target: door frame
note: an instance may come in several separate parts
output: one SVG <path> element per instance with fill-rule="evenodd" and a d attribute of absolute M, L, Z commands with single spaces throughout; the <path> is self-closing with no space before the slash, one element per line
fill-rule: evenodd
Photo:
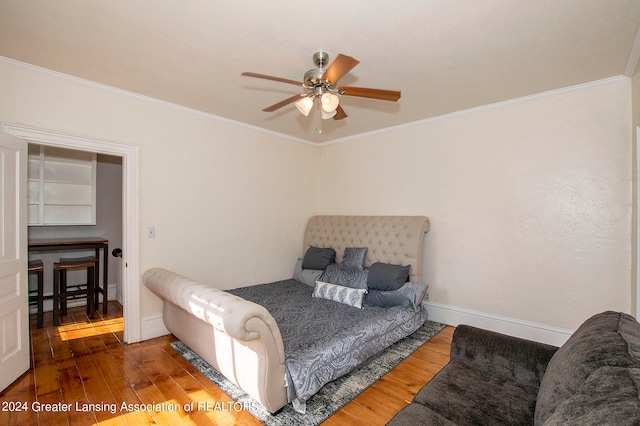
<path fill-rule="evenodd" d="M 635 276 L 635 299 L 632 303 L 632 312 L 638 321 L 640 321 L 640 150 L 640 126 L 636 126 L 635 139 L 635 179 L 633 182 L 633 186 L 635 186 L 635 194 L 631 197 L 635 199 L 634 207 L 635 213 L 635 228 L 633 233 L 635 241 L 631 243 L 636 247 L 632 247 L 632 254 L 635 248 L 635 259 L 632 260 L 634 264 L 632 269 Z"/>
<path fill-rule="evenodd" d="M 127 344 L 141 341 L 140 271 L 139 245 L 140 226 L 139 221 L 139 147 L 65 134 L 8 123 L 3 123 L 2 130 L 17 137 L 36 143 L 49 146 L 93 152 L 122 158 L 122 167 L 123 171 L 122 182 L 122 245 L 123 253 L 121 277 L 123 293 L 124 327 L 124 340 Z"/>

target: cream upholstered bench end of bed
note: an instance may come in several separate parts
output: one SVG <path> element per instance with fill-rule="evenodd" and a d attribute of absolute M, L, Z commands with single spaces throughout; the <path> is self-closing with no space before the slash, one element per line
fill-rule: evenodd
<path fill-rule="evenodd" d="M 286 379 L 286 372 L 284 360 L 284 348 L 279 328 L 271 315 L 264 307 L 208 285 L 202 284 L 170 271 L 160 268 L 152 268 L 143 274 L 143 284 L 163 300 L 163 319 L 167 329 L 226 377 L 262 404 L 271 412 L 275 412 L 287 404 Z"/>

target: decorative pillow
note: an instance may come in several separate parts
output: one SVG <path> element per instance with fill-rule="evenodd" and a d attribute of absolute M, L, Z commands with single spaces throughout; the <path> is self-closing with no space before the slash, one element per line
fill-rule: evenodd
<path fill-rule="evenodd" d="M 302 269 L 302 259 L 298 259 L 295 266 L 293 275 L 293 279 L 294 279 L 307 285 L 313 287 L 324 271 L 323 270 L 307 269 Z"/>
<path fill-rule="evenodd" d="M 326 299 L 345 304 L 361 309 L 362 307 L 364 297 L 366 290 L 362 289 L 357 289 L 319 281 L 317 281 L 314 288 L 313 297 Z"/>
<path fill-rule="evenodd" d="M 344 268 L 340 264 L 332 263 L 325 270 L 320 279 L 325 282 L 354 288 L 367 290 L 367 281 L 369 272 L 368 268 L 364 269 Z"/>
<path fill-rule="evenodd" d="M 377 262 L 371 265 L 368 277 L 367 286 L 370 289 L 385 291 L 395 290 L 400 288 L 404 283 L 408 281 L 410 266 L 388 264 Z"/>
<path fill-rule="evenodd" d="M 308 269 L 323 270 L 331 263 L 335 262 L 335 250 L 331 248 L 321 248 L 310 246 L 307 250 L 304 256 L 302 263 L 302 269 Z"/>
<path fill-rule="evenodd" d="M 345 249 L 342 262 L 342 268 L 350 268 L 362 270 L 363 268 L 364 261 L 367 251 L 367 247 L 359 248 L 353 247 L 349 247 Z"/>
<path fill-rule="evenodd" d="M 418 311 L 421 303 L 427 295 L 428 288 L 427 284 L 412 282 L 406 282 L 403 286 L 396 290 L 387 291 L 369 290 L 364 301 L 365 306 L 388 308 L 395 306 L 401 306 Z"/>

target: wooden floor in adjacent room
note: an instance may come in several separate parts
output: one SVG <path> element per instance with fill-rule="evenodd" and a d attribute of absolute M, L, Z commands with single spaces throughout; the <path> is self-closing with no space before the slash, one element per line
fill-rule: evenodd
<path fill-rule="evenodd" d="M 116 302 L 110 302 L 108 315 L 96 314 L 96 318 L 89 320 L 84 314 L 84 308 L 71 308 L 60 327 L 52 326 L 50 313 L 45 313 L 45 323 L 42 329 L 36 329 L 35 316 L 31 317 L 32 368 L 0 394 L 0 425 L 32 424 L 47 425 L 130 425 L 151 424 L 170 425 L 185 424 L 208 425 L 262 425 L 249 412 L 233 410 L 232 400 L 195 369 L 168 345 L 177 339 L 170 335 L 134 344 L 123 343 L 123 328 L 122 307 Z M 415 393 L 448 362 L 453 327 L 447 327 L 394 369 L 323 423 L 325 425 L 383 425 L 399 410 L 409 403 Z M 190 413 L 161 409 L 156 411 L 136 410 L 120 411 L 122 404 L 163 404 L 167 407 L 192 403 L 208 403 L 209 410 L 196 410 Z M 115 403 L 116 413 L 110 412 Z"/>

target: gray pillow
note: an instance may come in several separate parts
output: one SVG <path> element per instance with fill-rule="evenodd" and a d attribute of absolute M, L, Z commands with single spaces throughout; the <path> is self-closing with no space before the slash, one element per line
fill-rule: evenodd
<path fill-rule="evenodd" d="M 307 269 L 324 270 L 327 266 L 335 261 L 335 250 L 331 248 L 321 248 L 310 246 L 307 250 L 304 256 L 302 263 L 302 268 Z"/>
<path fill-rule="evenodd" d="M 295 266 L 293 275 L 293 279 L 294 279 L 307 285 L 313 287 L 318 279 L 319 280 L 324 271 L 323 270 L 307 269 L 302 269 L 302 259 L 298 259 Z"/>
<path fill-rule="evenodd" d="M 377 262 L 371 265 L 368 278 L 367 285 L 369 289 L 384 291 L 396 290 L 402 286 L 408 281 L 410 266 L 396 265 Z"/>
<path fill-rule="evenodd" d="M 367 247 L 349 247 L 345 249 L 342 262 L 342 269 L 350 268 L 362 270 L 363 268 L 364 261 L 367 251 Z"/>
<path fill-rule="evenodd" d="M 412 282 L 406 282 L 403 286 L 396 290 L 387 291 L 371 290 L 365 295 L 364 306 L 388 308 L 395 306 L 402 306 L 415 311 L 418 311 L 421 303 L 426 296 L 428 288 L 428 284 Z"/>
<path fill-rule="evenodd" d="M 369 269 L 367 268 L 361 270 L 353 268 L 344 268 L 339 264 L 333 263 L 327 267 L 322 276 L 321 280 L 327 283 L 336 284 L 348 287 L 362 289 L 367 289 L 367 280 Z"/>

